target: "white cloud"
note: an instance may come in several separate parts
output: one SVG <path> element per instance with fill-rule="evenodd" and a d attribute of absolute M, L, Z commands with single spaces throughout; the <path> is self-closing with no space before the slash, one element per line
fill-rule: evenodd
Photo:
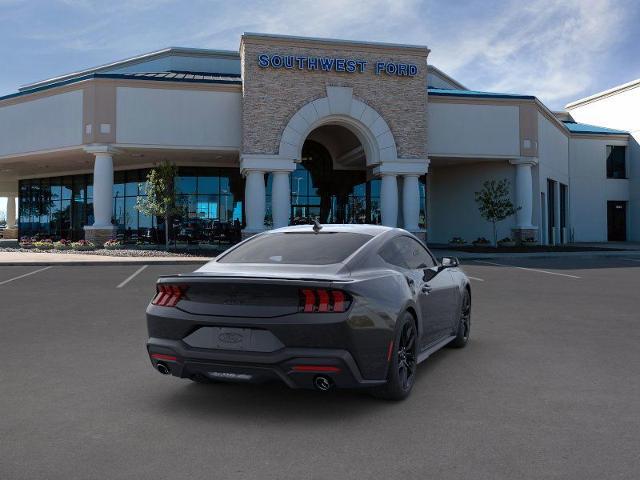
<path fill-rule="evenodd" d="M 473 1 L 397 0 L 268 0 L 244 1 L 114 0 L 107 2 L 92 0 L 59 0 L 49 3 L 46 13 L 34 8 L 28 14 L 38 21 L 37 26 L 21 33 L 23 38 L 40 44 L 39 51 L 62 56 L 67 52 L 80 52 L 83 58 L 96 58 L 95 64 L 172 45 L 216 48 L 237 49 L 241 33 L 247 31 L 419 44 L 426 44 L 432 51 L 429 61 L 471 88 L 533 94 L 556 107 L 589 92 L 603 74 L 609 51 L 619 39 L 628 37 L 629 12 L 638 8 L 631 0 L 499 0 L 488 2 Z M 66 68 L 63 57 L 60 71 L 71 71 L 79 66 Z"/>
<path fill-rule="evenodd" d="M 530 94 L 534 94 L 557 107 L 565 100 L 578 97 L 594 84 L 594 71 L 599 57 L 614 47 L 621 37 L 626 14 L 623 4 L 610 0 L 600 0 L 587 2 L 579 0 L 567 0 L 560 2 L 549 0 L 529 1 L 525 6 L 520 2 L 511 2 L 495 20 L 474 22 L 467 20 L 461 34 L 465 38 L 459 41 L 435 42 L 434 46 L 434 59 L 442 68 L 460 76 L 472 88 Z"/>

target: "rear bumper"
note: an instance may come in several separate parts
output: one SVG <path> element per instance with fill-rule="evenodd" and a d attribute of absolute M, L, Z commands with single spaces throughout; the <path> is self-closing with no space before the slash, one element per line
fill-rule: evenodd
<path fill-rule="evenodd" d="M 215 380 L 256 383 L 280 380 L 291 388 L 314 388 L 314 380 L 319 376 L 327 377 L 337 388 L 355 388 L 372 387 L 384 384 L 387 380 L 376 380 L 364 379 L 351 354 L 347 350 L 316 348 L 285 348 L 268 353 L 220 350 L 209 350 L 188 348 L 181 340 L 173 340 L 151 337 L 146 344 L 154 369 L 161 363 L 167 367 L 172 375 L 182 378 L 188 378 L 199 376 Z M 160 360 L 153 358 L 153 353 L 167 356 Z M 176 360 L 166 360 L 171 357 Z"/>

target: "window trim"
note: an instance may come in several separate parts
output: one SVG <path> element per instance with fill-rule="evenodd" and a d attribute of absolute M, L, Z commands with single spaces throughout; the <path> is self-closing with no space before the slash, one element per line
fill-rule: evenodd
<path fill-rule="evenodd" d="M 385 242 L 376 250 L 376 255 L 386 264 L 409 271 L 413 271 L 417 269 L 407 268 L 397 265 L 391 263 L 384 259 L 384 258 L 380 253 L 382 249 L 386 246 L 388 242 L 392 242 L 396 239 L 404 237 L 414 241 L 423 249 L 425 250 L 427 254 L 432 260 L 434 264 L 434 267 L 424 267 L 427 268 L 432 268 L 436 267 L 440 265 L 440 263 L 437 259 L 427 247 L 418 239 L 412 236 L 404 234 L 399 234 L 392 237 Z"/>
<path fill-rule="evenodd" d="M 629 169 L 628 152 L 629 150 L 627 145 L 619 145 L 607 144 L 605 147 L 605 178 L 608 180 L 629 180 Z M 608 160 L 609 158 L 608 150 L 615 147 L 619 147 L 624 149 L 624 176 L 621 177 L 609 176 Z"/>

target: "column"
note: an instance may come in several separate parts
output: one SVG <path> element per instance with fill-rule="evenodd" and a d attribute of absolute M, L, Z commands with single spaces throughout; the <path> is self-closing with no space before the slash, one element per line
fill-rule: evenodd
<path fill-rule="evenodd" d="M 93 145 L 84 148 L 86 152 L 94 155 L 93 186 L 93 201 L 94 221 L 93 225 L 84 226 L 85 240 L 92 242 L 98 246 L 102 246 L 106 241 L 115 237 L 116 231 L 116 227 L 112 225 L 113 207 L 113 157 L 115 150 L 111 147 L 107 145 Z"/>
<path fill-rule="evenodd" d="M 531 163 L 520 163 L 516 165 L 516 183 L 515 187 L 516 207 L 520 207 L 516 214 L 516 224 L 518 228 L 529 228 L 532 226 L 533 196 L 533 184 L 531 167 Z"/>
<path fill-rule="evenodd" d="M 419 177 L 416 173 L 415 175 L 403 175 L 403 192 L 402 190 L 403 205 L 404 229 L 410 232 L 417 232 L 419 228 L 420 200 L 419 181 Z"/>
<path fill-rule="evenodd" d="M 382 224 L 386 226 L 393 227 L 397 227 L 398 205 L 398 190 L 396 174 L 383 173 L 381 177 L 381 210 Z"/>
<path fill-rule="evenodd" d="M 537 158 L 531 157 L 524 157 L 519 159 L 511 160 L 510 163 L 516 166 L 515 193 L 515 206 L 520 208 L 516 213 L 516 226 L 514 230 L 514 237 L 517 239 L 536 238 L 537 234 L 537 227 L 533 225 L 533 183 L 532 166 L 537 164 Z"/>
<path fill-rule="evenodd" d="M 273 171 L 272 192 L 272 206 L 273 228 L 279 228 L 288 226 L 290 215 L 290 188 L 289 171 Z"/>
<path fill-rule="evenodd" d="M 246 232 L 251 234 L 260 232 L 265 230 L 264 224 L 265 210 L 266 204 L 264 171 L 258 170 L 247 170 L 245 174 L 246 176 L 245 199 Z"/>
<path fill-rule="evenodd" d="M 12 229 L 16 228 L 16 197 L 14 196 L 7 196 L 7 209 L 6 213 L 7 215 L 6 222 L 7 229 Z"/>
<path fill-rule="evenodd" d="M 93 197 L 94 221 L 93 228 L 112 228 L 113 204 L 113 161 L 112 154 L 107 152 L 95 153 L 94 170 Z"/>

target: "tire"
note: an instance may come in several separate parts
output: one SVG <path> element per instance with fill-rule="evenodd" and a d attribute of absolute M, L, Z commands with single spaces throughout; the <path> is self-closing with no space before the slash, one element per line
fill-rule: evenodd
<path fill-rule="evenodd" d="M 376 389 L 372 392 L 376 397 L 392 400 L 402 400 L 408 397 L 415 383 L 417 364 L 417 349 L 418 343 L 416 323 L 413 317 L 409 312 L 405 312 L 396 323 L 391 359 L 389 363 L 387 378 L 387 383 L 383 386 Z"/>
<path fill-rule="evenodd" d="M 450 342 L 449 346 L 453 348 L 461 348 L 465 347 L 468 341 L 470 333 L 471 313 L 471 299 L 469 290 L 465 288 L 462 301 L 461 310 L 458 326 L 455 339 Z"/>

